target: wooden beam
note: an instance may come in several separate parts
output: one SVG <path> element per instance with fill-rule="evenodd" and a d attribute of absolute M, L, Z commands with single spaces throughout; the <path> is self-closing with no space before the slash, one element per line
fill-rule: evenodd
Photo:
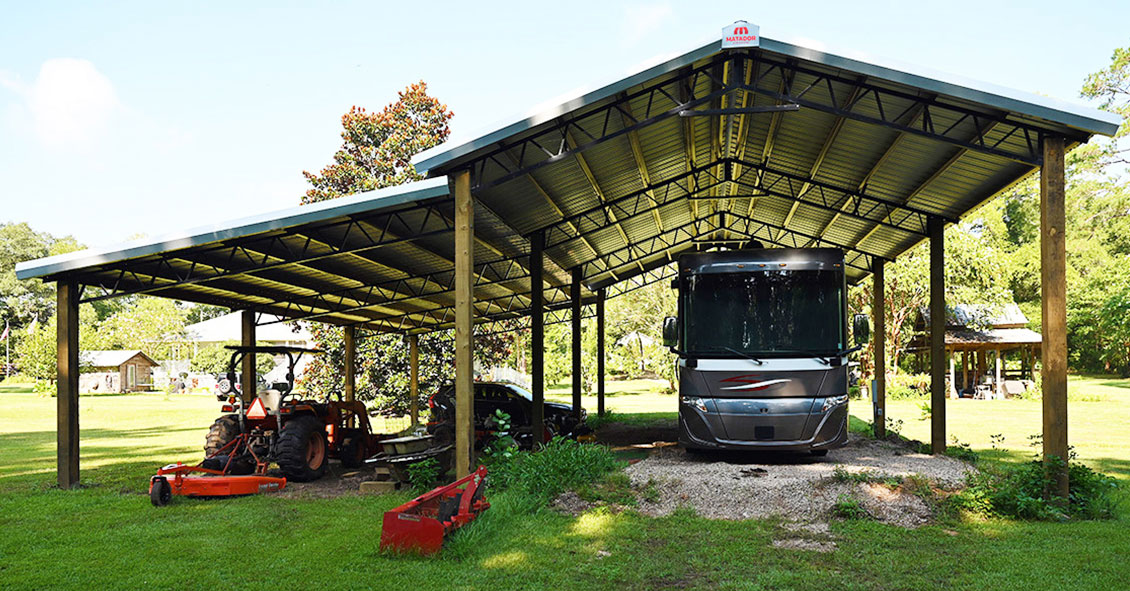
<path fill-rule="evenodd" d="M 598 416 L 603 416 L 605 413 L 605 385 L 604 381 L 605 375 L 605 299 L 606 289 L 600 288 L 597 293 L 596 313 L 597 331 L 597 352 L 596 350 L 597 376 L 596 382 L 597 388 L 598 410 Z"/>
<path fill-rule="evenodd" d="M 242 359 L 240 380 L 241 388 L 241 397 L 245 404 L 249 404 L 256 396 L 257 382 L 256 354 L 248 353 L 243 355 Z M 245 309 L 241 314 L 241 344 L 246 347 L 256 345 L 256 331 L 255 312 Z"/>
<path fill-rule="evenodd" d="M 411 334 L 409 337 L 409 347 L 410 365 L 409 369 L 410 385 L 410 405 L 409 405 L 411 424 L 414 426 L 419 424 L 419 334 Z"/>
<path fill-rule="evenodd" d="M 344 399 L 351 402 L 355 400 L 356 368 L 356 329 L 352 325 L 344 328 Z"/>
<path fill-rule="evenodd" d="M 582 321 L 581 284 L 583 278 L 582 267 L 578 266 L 572 270 L 571 296 L 572 350 L 572 400 L 574 416 L 579 418 L 582 406 L 581 402 L 582 386 L 582 341 L 581 337 Z"/>
<path fill-rule="evenodd" d="M 456 478 L 461 478 L 470 474 L 473 450 L 473 328 L 474 314 L 473 301 L 474 205 L 471 190 L 470 170 L 462 170 L 454 174 L 455 228 L 455 366 L 456 415 L 455 436 L 455 464 Z"/>
<path fill-rule="evenodd" d="M 59 282 L 57 286 L 57 483 L 60 488 L 69 489 L 79 485 L 79 331 L 79 312 L 80 290 L 78 284 L 72 280 Z"/>
<path fill-rule="evenodd" d="M 885 312 L 885 262 L 881 259 L 876 259 L 874 263 L 873 276 L 873 300 L 872 309 L 874 317 L 874 328 L 873 343 L 875 366 L 875 387 L 873 409 L 873 432 L 876 438 L 884 438 L 886 434 L 885 428 L 886 416 L 885 408 L 886 380 L 886 357 L 885 353 L 886 341 Z"/>
<path fill-rule="evenodd" d="M 544 376 L 544 298 L 543 293 L 544 285 L 542 277 L 543 269 L 544 231 L 536 231 L 530 238 L 530 252 L 529 269 L 531 276 L 531 317 L 530 321 L 531 337 L 531 357 L 532 423 L 535 442 L 545 443 L 544 398 L 545 391 Z"/>
<path fill-rule="evenodd" d="M 1042 383 L 1043 453 L 1052 484 L 1048 493 L 1064 502 L 1068 499 L 1069 485 L 1066 464 L 1068 460 L 1068 424 L 1066 318 L 1065 197 L 1064 138 L 1056 136 L 1045 136 L 1043 143 L 1043 165 L 1041 171 L 1041 274 L 1042 318 Z"/>
<path fill-rule="evenodd" d="M 930 218 L 928 224 L 930 259 L 929 282 L 931 384 L 931 449 L 933 454 L 944 454 L 946 447 L 946 420 L 945 357 L 944 340 L 946 321 L 946 314 L 944 292 L 944 221 L 939 218 Z"/>

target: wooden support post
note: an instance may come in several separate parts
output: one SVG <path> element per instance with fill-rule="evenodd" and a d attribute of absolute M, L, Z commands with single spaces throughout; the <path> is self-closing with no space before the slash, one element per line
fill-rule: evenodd
<path fill-rule="evenodd" d="M 1068 498 L 1069 486 L 1066 464 L 1068 456 L 1067 356 L 1066 333 L 1065 184 L 1064 158 L 1065 154 L 1064 138 L 1056 136 L 1046 136 L 1043 140 L 1043 162 L 1041 172 L 1041 277 L 1042 313 L 1042 360 L 1043 450 L 1045 460 L 1055 457 L 1059 463 L 1045 461 L 1051 471 L 1049 475 L 1054 484 L 1048 492 L 1064 501 Z"/>
<path fill-rule="evenodd" d="M 544 231 L 537 231 L 531 237 L 531 250 L 529 262 L 529 268 L 531 279 L 531 353 L 530 357 L 531 365 L 532 415 L 535 440 L 545 444 L 544 397 L 545 392 L 544 375 L 544 285 L 543 278 L 544 262 L 543 257 Z"/>
<path fill-rule="evenodd" d="M 949 386 L 947 396 L 953 398 L 957 398 L 955 375 L 955 367 L 954 356 L 957 353 L 953 351 L 949 351 L 947 355 L 948 359 L 948 374 Z"/>
<path fill-rule="evenodd" d="M 944 222 L 939 218 L 930 218 L 928 225 L 930 258 L 929 285 L 931 380 L 931 449 L 933 454 L 943 454 L 946 448 L 946 426 L 945 365 L 944 342 L 946 319 L 944 291 Z"/>
<path fill-rule="evenodd" d="M 572 312 L 572 402 L 574 415 L 579 419 L 582 407 L 581 397 L 582 391 L 582 318 L 581 293 L 582 267 L 578 266 L 572 269 L 570 293 Z"/>
<path fill-rule="evenodd" d="M 257 392 L 257 377 L 256 354 L 246 353 L 242 358 L 240 382 L 241 386 L 241 397 L 246 405 L 254 399 Z M 255 312 L 245 309 L 241 314 L 241 345 L 247 347 L 254 346 L 256 342 L 256 334 Z"/>
<path fill-rule="evenodd" d="M 409 370 L 410 384 L 410 400 L 409 407 L 411 424 L 414 426 L 419 424 L 419 351 L 418 334 L 413 334 L 409 336 L 409 342 L 410 366 Z"/>
<path fill-rule="evenodd" d="M 473 334 L 473 229 L 474 207 L 471 191 L 470 170 L 461 170 L 454 175 L 455 225 L 455 356 L 456 367 L 455 386 L 456 393 L 455 462 L 456 478 L 461 478 L 470 474 L 473 449 Z"/>
<path fill-rule="evenodd" d="M 884 260 L 875 260 L 873 272 L 873 300 L 872 309 L 874 316 L 874 326 L 873 343 L 875 366 L 875 386 L 873 406 L 873 431 L 876 438 L 884 438 L 886 434 L 885 426 L 886 418 L 885 406 L 886 384 L 886 364 L 885 289 L 885 270 Z"/>
<path fill-rule="evenodd" d="M 349 326 L 344 328 L 344 399 L 351 402 L 355 400 L 355 386 L 356 380 L 355 376 L 356 362 L 356 338 L 355 327 Z"/>
<path fill-rule="evenodd" d="M 79 315 L 79 286 L 72 280 L 63 280 L 57 284 L 57 482 L 59 487 L 65 489 L 73 488 L 79 484 Z"/>
<path fill-rule="evenodd" d="M 598 290 L 597 297 L 596 311 L 597 319 L 597 371 L 597 379 L 596 379 L 598 403 L 598 416 L 604 416 L 605 412 L 605 289 Z"/>
<path fill-rule="evenodd" d="M 969 351 L 965 349 L 962 353 L 962 373 L 963 379 L 961 389 L 963 391 L 969 389 Z"/>
<path fill-rule="evenodd" d="M 1003 398 L 1003 386 L 1001 382 L 1002 378 L 1002 360 L 1001 356 L 1002 352 L 999 348 L 995 350 L 995 379 L 994 384 L 995 394 L 997 398 Z"/>

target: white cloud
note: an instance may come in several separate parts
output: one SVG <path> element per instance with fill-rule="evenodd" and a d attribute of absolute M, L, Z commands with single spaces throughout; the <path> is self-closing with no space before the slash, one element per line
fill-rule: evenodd
<path fill-rule="evenodd" d="M 654 2 L 652 3 L 636 3 L 625 6 L 623 11 L 622 38 L 625 45 L 634 45 L 658 29 L 673 16 L 672 6 L 667 2 Z"/>
<path fill-rule="evenodd" d="M 67 58 L 54 58 L 43 63 L 35 81 L 28 86 L 14 76 L 0 71 L 0 85 L 13 91 L 23 99 L 24 114 L 39 141 L 49 148 L 80 147 L 92 144 L 98 138 L 120 106 L 112 83 L 87 60 Z"/>

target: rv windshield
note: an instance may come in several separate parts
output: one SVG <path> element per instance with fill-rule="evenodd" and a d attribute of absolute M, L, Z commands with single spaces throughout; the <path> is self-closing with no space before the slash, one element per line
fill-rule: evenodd
<path fill-rule="evenodd" d="M 693 275 L 687 278 L 684 321 L 685 349 L 688 354 L 710 356 L 733 356 L 731 349 L 750 354 L 786 354 L 790 353 L 833 354 L 844 348 L 843 309 L 843 277 L 841 272 L 817 270 L 775 270 L 744 273 L 722 273 Z"/>

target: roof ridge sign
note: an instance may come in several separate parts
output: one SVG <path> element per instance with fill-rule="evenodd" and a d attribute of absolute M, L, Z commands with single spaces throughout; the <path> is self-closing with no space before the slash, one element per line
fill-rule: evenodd
<path fill-rule="evenodd" d="M 754 47 L 758 47 L 760 41 L 759 30 L 759 26 L 751 24 L 743 20 L 739 20 L 728 26 L 723 28 L 722 33 L 722 49 Z"/>

